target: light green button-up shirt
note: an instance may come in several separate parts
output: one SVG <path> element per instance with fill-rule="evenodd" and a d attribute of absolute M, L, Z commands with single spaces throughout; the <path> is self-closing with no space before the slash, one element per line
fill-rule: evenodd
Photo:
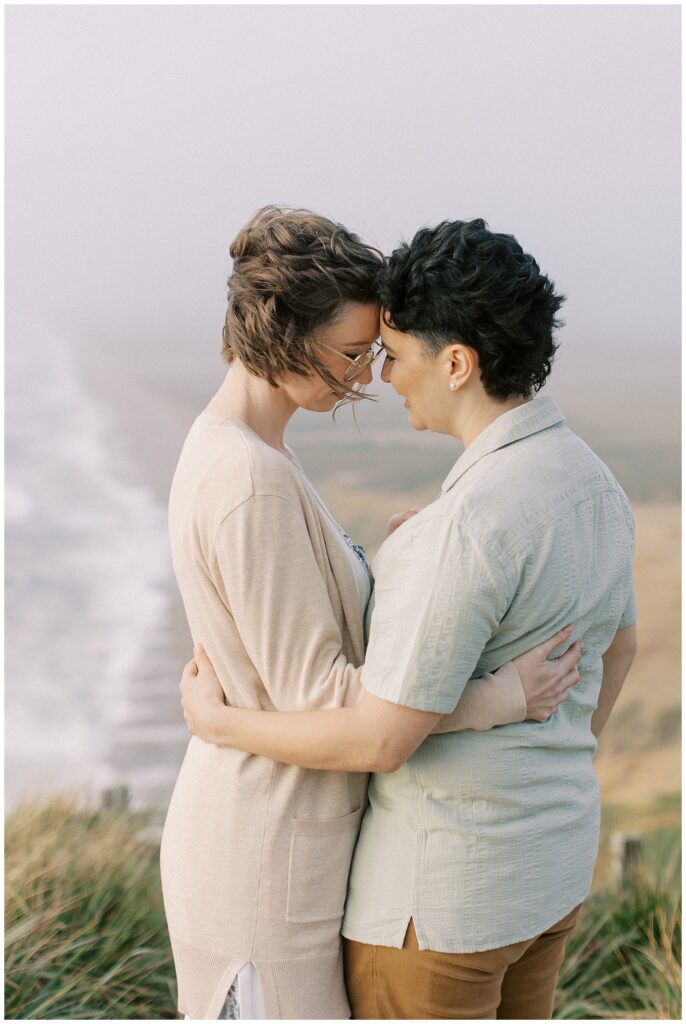
<path fill-rule="evenodd" d="M 568 913 L 589 891 L 598 842 L 599 794 L 592 759 L 597 747 L 590 726 L 602 679 L 602 656 L 619 628 L 630 625 L 636 617 L 632 583 L 633 521 L 626 496 L 606 466 L 567 426 L 552 397 L 539 396 L 493 421 L 463 453 L 446 479 L 439 498 L 392 534 L 374 561 L 375 603 L 362 682 L 369 694 L 406 706 L 441 713 L 452 711 L 469 679 L 493 671 L 571 622 L 582 641 L 581 681 L 549 721 L 511 724 L 487 731 L 431 735 L 399 771 L 374 776 L 351 872 L 343 935 L 362 942 L 401 947 L 409 920 L 413 917 L 420 948 L 449 952 L 474 952 L 533 938 Z"/>

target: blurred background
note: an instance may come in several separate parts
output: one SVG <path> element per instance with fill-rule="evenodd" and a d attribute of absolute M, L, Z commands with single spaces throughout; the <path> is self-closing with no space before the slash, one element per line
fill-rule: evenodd
<path fill-rule="evenodd" d="M 66 789 L 93 796 L 126 784 L 134 809 L 166 805 L 188 739 L 178 701 L 178 679 L 192 647 L 171 570 L 166 533 L 166 500 L 176 460 L 188 427 L 224 377 L 220 353 L 231 238 L 258 208 L 268 203 L 305 206 L 341 222 L 387 253 L 418 228 L 445 219 L 483 217 L 493 230 L 513 233 L 567 296 L 556 364 L 548 386 L 574 429 L 605 459 L 631 498 L 636 520 L 640 652 L 596 758 L 609 822 L 640 835 L 661 834 L 678 825 L 680 690 L 680 11 L 678 6 L 13 6 L 6 7 L 6 810 L 33 796 Z M 340 523 L 374 554 L 390 513 L 433 498 L 460 450 L 452 439 L 411 432 L 400 400 L 377 379 L 377 400 L 331 417 L 299 412 L 287 435 Z"/>

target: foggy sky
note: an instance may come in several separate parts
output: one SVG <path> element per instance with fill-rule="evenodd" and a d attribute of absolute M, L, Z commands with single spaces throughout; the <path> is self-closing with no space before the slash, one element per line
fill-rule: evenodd
<path fill-rule="evenodd" d="M 70 337 L 83 352 L 104 352 L 138 377 L 200 402 L 224 372 L 218 357 L 231 238 L 256 209 L 269 202 L 305 206 L 338 220 L 387 252 L 421 226 L 447 218 L 483 216 L 494 230 L 512 232 L 568 297 L 553 390 L 601 415 L 609 408 L 635 409 L 635 417 L 669 432 L 676 422 L 679 383 L 680 305 L 680 9 L 676 6 L 221 6 L 9 6 L 7 10 L 7 309 L 11 316 L 25 309 Z M 24 344 L 21 332 L 9 332 L 8 344 Z"/>

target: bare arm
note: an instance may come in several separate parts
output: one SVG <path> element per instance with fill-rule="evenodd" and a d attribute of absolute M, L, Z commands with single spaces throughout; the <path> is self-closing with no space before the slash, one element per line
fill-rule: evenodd
<path fill-rule="evenodd" d="M 365 694 L 357 707 L 300 712 L 274 712 L 245 710 L 226 706 L 216 707 L 202 729 L 203 736 L 210 742 L 266 757 L 285 763 L 313 769 L 361 772 L 391 772 L 397 770 L 421 743 L 440 719 L 440 714 L 412 709 Z M 200 652 L 196 657 L 202 672 L 207 656 Z"/>
<path fill-rule="evenodd" d="M 504 671 L 473 681 L 466 711 L 460 720 L 456 710 L 449 716 L 418 710 L 386 701 L 363 692 L 363 699 L 356 707 L 298 712 L 269 712 L 227 707 L 212 664 L 201 646 L 196 647 L 196 660 L 186 665 L 181 684 L 184 715 L 190 730 L 208 742 L 312 769 L 393 772 L 411 755 L 431 731 L 451 731 L 469 727 L 469 719 L 483 721 L 496 713 L 500 689 L 504 686 L 521 687 L 516 666 L 520 667 L 527 680 L 532 701 L 540 710 L 538 718 L 543 721 L 566 696 L 568 690 L 578 679 L 579 644 L 575 644 L 559 658 L 547 662 L 547 655 L 570 634 L 566 627 L 552 638 L 508 664 L 511 675 Z M 486 699 L 488 684 L 494 688 L 492 705 L 485 715 L 477 709 L 480 696 Z M 552 689 L 549 679 L 556 680 Z M 441 730 L 445 718 L 449 720 Z"/>
<path fill-rule="evenodd" d="M 593 734 L 597 737 L 605 726 L 625 681 L 637 651 L 637 640 L 636 625 L 634 624 L 617 631 L 611 644 L 603 656 L 603 676 L 596 710 L 593 715 L 591 725 Z"/>

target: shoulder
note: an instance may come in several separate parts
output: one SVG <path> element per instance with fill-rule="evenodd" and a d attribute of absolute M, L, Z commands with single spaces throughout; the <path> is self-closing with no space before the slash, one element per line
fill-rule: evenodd
<path fill-rule="evenodd" d="M 203 414 L 195 421 L 186 439 L 174 483 L 177 489 L 192 491 L 193 504 L 221 520 L 252 499 L 273 496 L 297 507 L 301 506 L 303 488 L 299 479 L 299 473 L 287 457 L 275 450 L 239 421 Z"/>
<path fill-rule="evenodd" d="M 466 530 L 484 546 L 491 545 L 506 559 L 539 550 L 545 535 L 553 535 L 571 518 L 578 516 L 579 507 L 586 504 L 602 508 L 608 501 L 622 504 L 630 517 L 627 498 L 612 473 L 595 452 L 565 424 L 557 425 L 494 451 L 469 470 L 453 489 L 454 494 L 450 500 L 455 514 L 460 516 Z"/>

